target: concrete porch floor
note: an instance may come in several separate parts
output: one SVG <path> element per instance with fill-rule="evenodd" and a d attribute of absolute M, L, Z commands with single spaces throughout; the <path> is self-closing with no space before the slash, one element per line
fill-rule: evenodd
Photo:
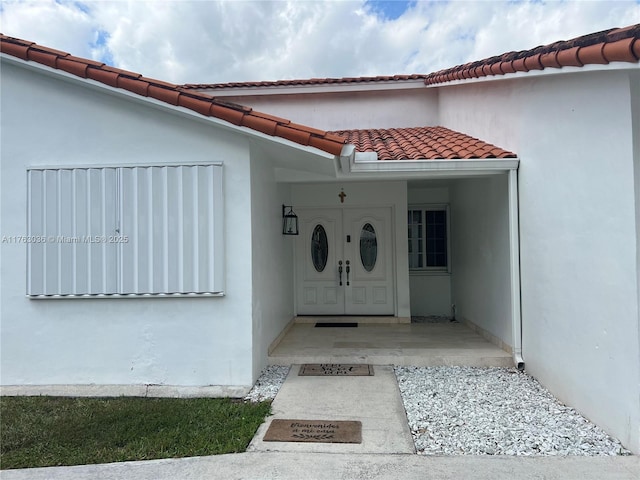
<path fill-rule="evenodd" d="M 398 324 L 359 323 L 357 327 L 315 327 L 315 323 L 294 323 L 269 355 L 269 365 L 284 365 L 310 363 L 364 363 L 378 365 L 451 366 L 506 367 L 514 366 L 510 354 L 492 344 L 463 324 L 455 322 L 444 323 L 420 323 Z"/>

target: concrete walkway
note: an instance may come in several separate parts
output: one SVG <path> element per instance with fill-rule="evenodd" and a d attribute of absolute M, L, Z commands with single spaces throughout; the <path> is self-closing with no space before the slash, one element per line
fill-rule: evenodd
<path fill-rule="evenodd" d="M 272 404 L 273 415 L 259 429 L 247 451 L 264 451 L 347 453 L 387 453 L 392 454 L 415 453 L 414 445 L 392 366 L 374 366 L 374 376 L 299 376 L 300 365 L 293 365 L 286 380 Z M 262 438 L 274 418 L 304 420 L 341 420 L 362 422 L 362 444 L 279 442 L 264 442 Z"/>
<path fill-rule="evenodd" d="M 623 457 L 544 457 L 432 456 L 416 455 L 391 366 L 374 366 L 375 375 L 366 377 L 320 377 L 298 376 L 299 366 L 294 365 L 273 404 L 273 416 L 260 428 L 246 453 L 201 457 L 90 465 L 0 471 L 0 480 L 118 480 L 126 479 L 147 480 L 217 479 L 329 480 L 395 480 L 399 478 L 406 480 L 512 479 L 581 480 L 638 480 L 640 476 L 640 458 L 635 456 Z M 264 442 L 262 438 L 272 418 L 295 418 L 311 420 L 361 420 L 363 444 L 343 444 Z"/>

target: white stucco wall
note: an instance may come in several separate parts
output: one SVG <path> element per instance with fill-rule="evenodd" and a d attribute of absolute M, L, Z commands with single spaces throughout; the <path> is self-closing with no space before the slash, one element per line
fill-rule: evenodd
<path fill-rule="evenodd" d="M 290 186 L 276 183 L 273 164 L 259 146 L 252 146 L 251 163 L 251 228 L 252 248 L 251 253 L 252 275 L 253 342 L 254 346 L 253 373 L 255 379 L 267 364 L 268 349 L 271 344 L 293 318 L 294 313 L 293 256 L 293 237 L 282 235 L 282 204 L 290 205 Z"/>
<path fill-rule="evenodd" d="M 409 271 L 410 278 L 411 314 L 415 316 L 426 316 L 430 315 L 445 316 L 451 316 L 451 276 L 449 272 L 427 272 Z M 408 205 L 446 205 L 450 203 L 449 184 L 442 181 L 422 181 L 420 182 L 410 182 L 408 188 Z M 449 220 L 451 224 L 451 215 Z"/>
<path fill-rule="evenodd" d="M 90 165 L 147 164 L 215 161 L 224 163 L 225 217 L 226 296 L 219 298 L 171 298 L 31 300 L 25 297 L 26 273 L 26 245 L 4 243 L 0 245 L 1 380 L 3 385 L 76 384 L 129 384 L 204 385 L 251 385 L 254 377 L 252 361 L 252 313 L 251 224 L 247 220 L 251 212 L 249 143 L 243 137 L 221 131 L 190 113 L 178 114 L 93 89 L 2 63 L 1 194 L 2 235 L 26 235 L 26 168 L 32 165 Z"/>
<path fill-rule="evenodd" d="M 509 223 L 508 200 L 508 174 L 502 174 L 454 181 L 451 191 L 451 216 L 453 220 L 451 230 L 452 242 L 452 301 L 456 306 L 456 317 L 460 320 L 469 320 L 507 345 L 512 346 L 512 329 L 510 269 Z"/>
<path fill-rule="evenodd" d="M 632 124 L 631 92 L 636 96 L 633 106 L 637 116 L 638 76 L 633 76 L 634 86 L 630 89 L 630 74 L 624 71 L 596 72 L 584 71 L 578 74 L 555 75 L 515 81 L 496 81 L 440 88 L 440 120 L 443 125 L 478 137 L 515 151 L 521 159 L 519 173 L 523 346 L 526 369 L 558 396 L 617 437 L 636 453 L 640 453 L 640 362 L 638 324 L 638 238 L 636 200 L 634 196 L 634 158 L 631 132 L 638 131 L 638 124 Z"/>
<path fill-rule="evenodd" d="M 302 94 L 294 95 L 275 95 L 227 97 L 226 100 L 249 106 L 257 110 L 284 117 L 298 123 L 329 131 L 347 129 L 412 127 L 437 125 L 438 100 L 436 91 L 423 88 L 409 90 Z"/>
<path fill-rule="evenodd" d="M 391 207 L 394 232 L 395 266 L 396 278 L 395 282 L 396 296 L 395 312 L 397 317 L 410 317 L 410 295 L 408 265 L 407 226 L 407 185 L 405 181 L 390 181 L 390 182 L 300 184 L 292 185 L 292 202 L 294 206 L 299 208 L 306 207 L 330 208 L 351 207 Z M 343 205 L 340 201 L 339 194 L 343 188 L 346 195 Z"/>
<path fill-rule="evenodd" d="M 632 115 L 633 155 L 635 194 L 636 243 L 636 275 L 637 281 L 636 312 L 638 319 L 636 324 L 638 332 L 638 342 L 640 345 L 640 72 L 634 72 L 630 78 L 630 84 Z M 636 374 L 635 381 L 638 386 L 639 395 L 640 397 L 640 368 Z M 636 425 L 637 435 L 640 439 L 640 421 Z"/>

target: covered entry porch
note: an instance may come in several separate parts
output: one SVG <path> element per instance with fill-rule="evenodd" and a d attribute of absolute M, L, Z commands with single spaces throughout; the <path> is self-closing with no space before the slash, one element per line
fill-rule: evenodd
<path fill-rule="evenodd" d="M 447 320 L 424 323 L 385 323 L 385 317 L 298 317 L 274 344 L 269 353 L 269 365 L 280 365 L 315 363 L 363 363 L 376 365 L 451 366 L 505 367 L 514 366 L 511 354 L 488 341 L 466 324 Z M 355 323 L 358 327 L 317 327 L 317 323 L 324 322 L 340 323 L 345 322 Z"/>
<path fill-rule="evenodd" d="M 359 317 L 343 317 L 344 321 L 355 322 L 358 327 L 317 327 L 315 322 L 325 322 L 339 319 L 304 317 L 300 317 L 294 321 L 269 352 L 269 365 L 286 365 L 310 363 L 364 363 L 374 365 L 410 365 L 424 367 L 444 365 L 453 365 L 483 367 L 509 367 L 514 365 L 511 354 L 486 340 L 479 334 L 463 323 L 446 321 L 434 323 L 379 323 L 379 316 L 370 319 Z"/>
<path fill-rule="evenodd" d="M 517 180 L 518 158 L 491 158 L 381 161 L 356 152 L 341 156 L 334 175 L 286 175 L 281 171 L 277 178 L 288 197 L 285 201 L 299 216 L 299 235 L 287 239 L 289 250 L 283 252 L 281 274 L 291 273 L 292 316 L 281 320 L 278 330 L 273 329 L 263 351 L 268 364 L 318 363 L 362 363 L 412 365 L 522 366 L 519 279 Z M 395 324 L 376 324 L 358 320 L 358 327 L 319 328 L 301 321 L 306 316 L 318 316 L 326 319 L 328 315 L 349 318 L 354 315 L 379 321 L 379 315 L 388 316 Z M 409 323 L 412 316 L 437 317 L 440 323 Z M 454 316 L 459 322 L 448 322 Z"/>
<path fill-rule="evenodd" d="M 365 363 L 428 366 L 440 365 L 495 366 L 521 366 L 517 218 L 517 174 L 514 168 L 496 171 L 471 172 L 384 182 L 354 184 L 350 183 L 311 185 L 293 188 L 293 202 L 304 207 L 321 195 L 330 198 L 344 192 L 348 195 L 345 203 L 354 202 L 357 207 L 392 194 L 400 198 L 386 203 L 393 205 L 392 260 L 387 262 L 394 277 L 392 282 L 394 307 L 389 316 L 352 316 L 320 310 L 317 317 L 306 311 L 306 297 L 298 296 L 296 318 L 270 346 L 268 360 L 269 364 L 312 363 Z M 357 322 L 357 327 L 317 328 L 315 322 Z M 307 253 L 312 243 L 306 234 L 296 238 L 297 252 Z M 297 263 L 296 289 L 299 293 L 304 287 L 304 274 Z M 438 212 L 443 224 L 433 227 L 428 222 L 429 212 Z M 431 257 L 430 228 L 435 232 L 434 237 L 442 244 Z M 349 289 L 340 283 L 340 273 L 337 267 L 332 270 L 334 284 Z M 384 236 L 378 235 L 377 249 L 381 252 L 385 245 Z M 345 232 L 357 240 L 359 229 Z M 416 322 L 416 317 L 431 318 L 431 322 Z M 361 255 L 351 255 L 352 265 L 356 262 Z M 363 242 L 352 241 L 356 248 Z M 375 232 L 382 231 L 376 223 Z"/>

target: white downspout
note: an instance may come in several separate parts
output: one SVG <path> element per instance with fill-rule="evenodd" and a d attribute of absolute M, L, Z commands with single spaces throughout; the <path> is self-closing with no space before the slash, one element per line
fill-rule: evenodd
<path fill-rule="evenodd" d="M 510 264 L 512 311 L 512 353 L 515 366 L 520 370 L 524 370 L 525 365 L 522 353 L 522 325 L 521 314 L 520 269 L 519 228 L 518 180 L 518 172 L 515 168 L 509 171 L 508 189 L 509 201 L 509 226 L 510 248 Z"/>

